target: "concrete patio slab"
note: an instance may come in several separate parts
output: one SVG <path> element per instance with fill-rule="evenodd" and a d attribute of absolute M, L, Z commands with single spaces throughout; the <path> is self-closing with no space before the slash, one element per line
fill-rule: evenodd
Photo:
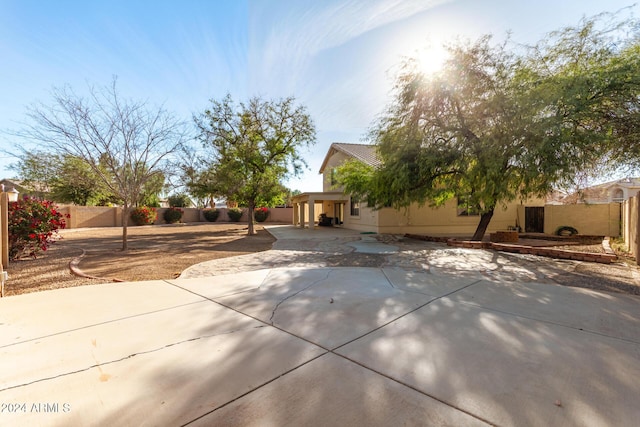
<path fill-rule="evenodd" d="M 479 282 L 477 278 L 471 277 L 444 276 L 432 273 L 425 270 L 411 270 L 400 268 L 383 268 L 382 270 L 387 279 L 396 288 L 408 292 L 419 293 L 436 297 L 442 296 L 461 289 L 473 283 Z"/>
<path fill-rule="evenodd" d="M 242 426 L 246 427 L 279 426 L 401 426 L 484 426 L 488 424 L 371 371 L 332 354 L 326 354 L 256 391 L 194 422 L 189 426 Z"/>
<path fill-rule="evenodd" d="M 167 282 L 179 287 L 186 289 L 201 297 L 212 299 L 257 290 L 271 273 L 271 269 L 261 269 L 257 270 L 214 276 L 195 278 L 182 278 L 174 280 L 168 280 Z"/>
<path fill-rule="evenodd" d="M 546 322 L 554 323 L 578 329 L 597 333 L 616 338 L 630 340 L 640 344 L 640 297 L 635 296 L 598 292 L 581 288 L 559 286 L 554 284 L 528 283 L 490 283 L 485 281 L 468 290 L 463 290 L 451 296 L 452 300 L 480 306 L 486 308 Z"/>
<path fill-rule="evenodd" d="M 640 389 L 636 379 L 640 377 L 640 344 L 495 311 L 442 298 L 336 351 L 349 359 L 449 404 L 498 425 L 635 426 L 640 418 L 640 408 L 637 404 L 637 394 Z M 475 285 L 466 289 L 469 297 L 475 289 Z"/>
<path fill-rule="evenodd" d="M 84 370 L 94 366 L 108 364 L 137 355 L 155 352 L 169 346 L 178 345 L 190 341 L 201 340 L 220 335 L 230 335 L 239 331 L 265 327 L 261 323 L 208 301 L 202 301 L 175 307 L 101 323 L 86 327 L 80 327 L 41 337 L 7 347 L 0 347 L 0 389 L 14 387 L 40 380 L 53 378 L 71 371 Z"/>
<path fill-rule="evenodd" d="M 51 336 L 2 348 L 2 371 L 0 386 L 0 403 L 20 404 L 0 414 L 1 425 L 182 425 L 273 380 L 324 353 L 321 348 L 208 301 L 161 311 L 86 327 L 84 319 L 76 317 L 76 330 L 64 330 Z M 130 283 L 131 288 L 145 284 Z M 109 293 L 110 288 L 102 288 L 103 292 Z M 18 371 L 12 375 L 10 367 Z"/>
<path fill-rule="evenodd" d="M 83 327 L 184 305 L 202 301 L 202 297 L 187 293 L 164 281 L 153 281 L 130 283 L 115 283 L 62 289 L 15 296 L 8 298 L 0 299 L 0 347 Z"/>
<path fill-rule="evenodd" d="M 433 296 L 405 292 L 393 286 L 379 268 L 318 268 L 314 269 L 273 269 L 260 285 L 249 291 L 213 298 L 217 302 L 317 344 L 328 349 L 335 348 L 415 309 L 431 300 Z M 195 278 L 188 281 L 177 280 L 172 283 L 209 298 L 213 287 L 203 278 L 199 283 Z"/>
<path fill-rule="evenodd" d="M 333 239 L 349 237 L 358 237 L 363 236 L 361 232 L 354 230 L 337 227 L 316 227 L 312 229 L 304 229 L 288 225 L 269 225 L 265 227 L 278 241 L 295 240 L 299 241 L 312 240 L 318 240 Z"/>
<path fill-rule="evenodd" d="M 286 249 L 230 258 L 222 270 L 201 265 L 193 279 L 97 285 L 0 299 L 0 407 L 0 425 L 313 425 L 492 425 L 635 426 L 640 418 L 640 382 L 639 298 L 545 284 L 544 264 L 487 252 L 422 246 L 383 257 L 359 255 L 363 260 L 385 258 L 384 268 L 326 266 L 354 252 L 353 241 L 374 242 L 372 237 L 343 230 L 302 230 L 283 226 L 273 232 Z"/>

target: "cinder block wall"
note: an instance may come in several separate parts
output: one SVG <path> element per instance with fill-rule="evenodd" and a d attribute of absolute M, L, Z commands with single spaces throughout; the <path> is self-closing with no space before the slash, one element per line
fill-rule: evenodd
<path fill-rule="evenodd" d="M 547 234 L 554 234 L 558 227 L 565 226 L 570 226 L 576 228 L 580 234 L 587 235 L 599 235 L 603 236 L 616 237 L 620 236 L 620 203 L 609 203 L 607 204 L 583 204 L 561 205 L 546 205 L 544 213 L 544 232 Z"/>
<path fill-rule="evenodd" d="M 121 217 L 122 213 L 122 208 L 118 207 L 93 207 L 69 205 L 62 205 L 58 210 L 64 215 L 69 214 L 71 217 L 66 220 L 67 224 L 66 228 L 116 227 L 122 227 Z M 291 224 L 293 217 L 293 208 L 270 208 L 270 214 L 265 223 L 284 223 Z M 181 208 L 183 212 L 182 222 L 189 223 L 206 222 L 201 209 L 195 208 Z M 220 214 L 216 222 L 230 222 L 228 217 L 226 208 L 219 208 Z M 167 208 L 158 208 L 156 224 L 165 224 L 163 215 Z M 240 222 L 247 222 L 247 211 L 245 208 Z"/>

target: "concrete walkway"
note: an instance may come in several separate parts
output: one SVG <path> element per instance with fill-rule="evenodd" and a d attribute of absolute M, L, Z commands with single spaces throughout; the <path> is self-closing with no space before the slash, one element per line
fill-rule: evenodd
<path fill-rule="evenodd" d="M 494 260 L 488 251 L 435 252 L 426 259 L 376 267 L 313 266 L 319 248 L 341 257 L 385 254 L 385 264 L 395 256 L 393 244 L 384 246 L 347 230 L 311 231 L 278 226 L 274 250 L 243 259 L 256 267 L 276 267 L 244 270 L 228 259 L 227 270 L 238 269 L 234 274 L 197 277 L 197 272 L 215 271 L 214 266 L 194 266 L 186 277 L 174 280 L 97 285 L 15 296 L 0 301 L 0 425 L 84 426 L 89 425 L 310 426 L 380 426 L 399 425 L 636 426 L 640 415 L 640 298 L 546 284 L 523 272 L 529 268 Z"/>

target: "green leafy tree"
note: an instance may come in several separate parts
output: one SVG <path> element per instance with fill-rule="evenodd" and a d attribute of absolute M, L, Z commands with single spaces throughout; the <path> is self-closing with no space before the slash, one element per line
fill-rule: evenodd
<path fill-rule="evenodd" d="M 223 195 L 247 207 L 251 213 L 256 206 L 272 206 L 274 202 L 282 198 L 282 181 L 292 175 L 298 175 L 306 164 L 300 155 L 299 150 L 315 142 L 315 128 L 311 119 L 303 106 L 295 106 L 293 97 L 275 101 L 265 101 L 259 98 L 252 98 L 249 102 L 236 105 L 229 95 L 220 101 L 212 100 L 212 107 L 194 120 L 200 131 L 200 139 L 206 149 L 210 150 L 210 159 L 212 178 Z M 252 217 L 248 215 L 248 235 L 255 234 Z"/>
<path fill-rule="evenodd" d="M 219 184 L 216 179 L 216 172 L 211 162 L 199 156 L 194 156 L 192 147 L 183 151 L 179 167 L 180 173 L 180 180 L 189 193 L 195 198 L 199 207 L 206 207 L 215 208 L 215 199 L 223 195 Z"/>
<path fill-rule="evenodd" d="M 74 93 L 70 88 L 54 89 L 52 105 L 37 104 L 28 109 L 28 116 L 31 120 L 23 131 L 16 135 L 28 141 L 35 141 L 56 154 L 75 156 L 87 163 L 98 177 L 102 185 L 122 203 L 122 249 L 127 251 L 127 229 L 131 207 L 140 201 L 147 185 L 164 174 L 168 167 L 171 156 L 178 151 L 186 137 L 185 125 L 161 107 L 152 109 L 146 102 L 123 99 L 118 92 L 115 78 L 111 85 L 103 88 L 89 88 L 89 96 L 85 98 Z"/>
<path fill-rule="evenodd" d="M 563 170 L 570 170 L 575 175 L 584 172 L 588 174 L 601 176 L 603 169 L 614 169 L 625 166 L 640 167 L 640 72 L 640 43 L 639 22 L 631 19 L 616 21 L 616 15 L 604 13 L 581 21 L 579 25 L 567 27 L 553 33 L 528 51 L 528 56 L 522 61 L 521 76 L 529 82 L 527 95 L 539 104 L 538 113 L 535 117 L 536 132 L 547 149 L 546 161 L 561 163 Z"/>
<path fill-rule="evenodd" d="M 113 198 L 112 194 L 102 185 L 101 181 L 90 165 L 76 156 L 64 155 L 57 168 L 55 177 L 51 183 L 51 197 L 58 202 L 71 203 L 84 206 L 100 204 L 104 201 Z"/>
<path fill-rule="evenodd" d="M 160 207 L 160 194 L 164 191 L 166 181 L 164 172 L 159 172 L 152 175 L 148 181 L 143 186 L 138 200 L 136 206 Z"/>
<path fill-rule="evenodd" d="M 168 197 L 168 202 L 170 207 L 187 207 L 191 205 L 191 201 L 188 195 L 184 193 L 180 193 L 178 194 L 174 194 Z"/>
<path fill-rule="evenodd" d="M 532 142 L 527 132 L 527 122 L 519 119 L 527 115 L 529 106 L 522 98 L 514 84 L 516 60 L 501 46 L 491 46 L 489 37 L 484 37 L 475 43 L 455 45 L 449 48 L 450 57 L 441 73 L 427 76 L 417 71 L 413 63 L 408 63 L 398 80 L 396 100 L 372 132 L 383 165 L 377 169 L 351 163 L 339 169 L 338 180 L 346 190 L 364 198 L 370 206 L 379 207 L 392 206 L 399 208 L 415 203 L 439 206 L 453 198 L 463 198 L 481 217 L 473 239 L 481 240 L 497 206 L 518 197 L 544 194 L 550 187 L 550 183 L 523 161 L 521 154 L 531 147 Z"/>
<path fill-rule="evenodd" d="M 20 160 L 16 163 L 11 165 L 11 169 L 15 171 L 17 175 L 22 181 L 23 186 L 30 189 L 32 195 L 41 199 L 47 197 L 51 197 L 50 193 L 53 185 L 58 175 L 58 166 L 61 161 L 60 156 L 42 151 L 30 151 L 22 149 L 20 154 L 13 153 Z"/>
<path fill-rule="evenodd" d="M 606 31 L 595 31 L 594 20 L 587 20 L 581 27 L 567 29 L 551 35 L 543 42 L 519 55 L 506 49 L 507 45 L 492 45 L 488 35 L 473 43 L 459 44 L 448 47 L 450 56 L 441 72 L 427 76 L 419 72 L 413 62 L 408 62 L 397 80 L 395 100 L 370 133 L 383 165 L 375 169 L 352 161 L 339 168 L 338 181 L 349 192 L 361 197 L 375 208 L 390 206 L 401 208 L 414 203 L 438 206 L 453 198 L 463 199 L 466 205 L 481 215 L 473 239 L 482 240 L 496 208 L 512 200 L 546 195 L 556 184 L 573 182 L 580 173 L 593 168 L 606 158 L 614 158 L 625 143 L 629 144 L 634 135 L 633 120 L 638 114 L 637 73 L 630 75 L 637 58 L 628 53 L 632 47 L 627 45 L 622 52 L 613 45 Z M 612 120 L 612 114 L 621 121 Z"/>
<path fill-rule="evenodd" d="M 113 198 L 111 194 L 103 187 L 99 178 L 88 164 L 78 157 L 69 155 L 62 155 L 40 151 L 30 151 L 24 150 L 19 156 L 19 162 L 11 167 L 16 170 L 24 186 L 31 189 L 34 196 L 42 199 L 46 198 L 63 203 L 72 203 L 83 206 L 101 204 Z"/>

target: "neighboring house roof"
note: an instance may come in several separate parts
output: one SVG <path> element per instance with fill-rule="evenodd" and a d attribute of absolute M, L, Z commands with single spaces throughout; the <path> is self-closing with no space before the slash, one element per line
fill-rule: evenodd
<path fill-rule="evenodd" d="M 19 191 L 20 195 L 30 195 L 40 197 L 49 192 L 49 187 L 45 184 L 41 182 L 37 182 L 27 185 L 27 183 L 22 180 L 16 179 L 0 179 L 0 184 L 4 185 L 7 191 L 14 188 Z"/>
<path fill-rule="evenodd" d="M 326 155 L 319 171 L 319 173 L 323 173 L 330 158 L 337 152 L 341 152 L 347 155 L 363 162 L 364 163 L 375 167 L 381 165 L 381 162 L 377 155 L 375 145 L 344 143 L 332 143 Z"/>
<path fill-rule="evenodd" d="M 553 202 L 564 204 L 572 204 L 585 202 L 588 203 L 608 203 L 612 201 L 618 202 L 635 195 L 640 188 L 640 178 L 624 178 L 599 184 L 584 188 L 574 193 L 561 195 L 556 192 L 556 197 L 553 198 Z"/>
<path fill-rule="evenodd" d="M 588 188 L 604 188 L 608 189 L 614 187 L 636 188 L 640 188 L 640 178 L 631 178 L 627 177 L 622 179 L 608 182 L 593 186 Z"/>

